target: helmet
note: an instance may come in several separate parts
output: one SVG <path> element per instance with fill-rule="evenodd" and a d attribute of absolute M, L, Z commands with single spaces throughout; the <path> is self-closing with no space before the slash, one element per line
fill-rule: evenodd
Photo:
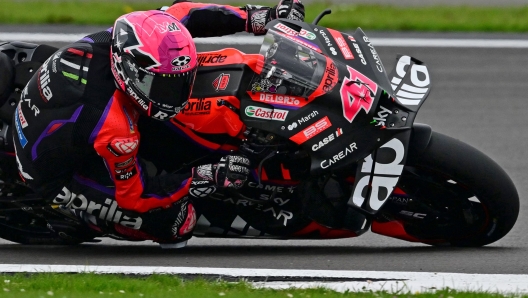
<path fill-rule="evenodd" d="M 117 19 L 113 27 L 111 53 L 111 67 L 117 86 L 139 105 L 139 108 L 149 116 L 159 120 L 168 120 L 177 114 L 185 105 L 190 96 L 197 69 L 197 54 L 195 45 L 188 30 L 173 16 L 161 11 L 152 10 L 133 12 L 122 16 Z"/>

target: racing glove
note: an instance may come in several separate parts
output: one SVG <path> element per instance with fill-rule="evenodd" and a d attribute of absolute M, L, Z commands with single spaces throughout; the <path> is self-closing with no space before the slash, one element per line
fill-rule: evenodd
<path fill-rule="evenodd" d="M 199 198 L 207 196 L 215 192 L 218 187 L 225 188 L 232 188 L 237 189 L 241 188 L 244 184 L 250 171 L 250 162 L 248 158 L 238 155 L 229 155 L 224 157 L 216 164 L 209 164 L 203 165 L 193 168 L 191 186 L 190 184 L 189 193 L 191 196 Z"/>
<path fill-rule="evenodd" d="M 284 18 L 299 21 L 304 21 L 305 12 L 304 7 L 300 0 L 281 0 L 278 5 L 273 7 L 273 8 L 249 4 L 244 7 L 247 12 L 246 31 L 255 35 L 262 35 L 266 33 L 265 26 L 269 21 L 279 18 Z"/>

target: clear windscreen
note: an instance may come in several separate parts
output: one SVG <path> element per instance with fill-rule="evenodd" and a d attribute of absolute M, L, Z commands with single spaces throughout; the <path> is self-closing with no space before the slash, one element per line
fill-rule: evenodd
<path fill-rule="evenodd" d="M 268 30 L 261 47 L 260 52 L 265 58 L 262 72 L 257 86 L 263 90 L 255 90 L 255 83 L 253 86 L 252 91 L 268 92 L 303 97 L 307 98 L 317 89 L 323 77 L 326 65 L 326 58 L 322 54 L 318 53 L 299 42 L 295 41 L 297 37 L 288 35 L 278 32 L 272 30 Z"/>

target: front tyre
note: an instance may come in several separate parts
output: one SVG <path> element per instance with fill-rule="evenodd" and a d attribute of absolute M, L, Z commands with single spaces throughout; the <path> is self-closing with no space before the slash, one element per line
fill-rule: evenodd
<path fill-rule="evenodd" d="M 397 186 L 404 192 L 396 192 L 380 211 L 380 215 L 385 217 L 385 221 L 396 221 L 403 225 L 407 238 L 433 245 L 468 246 L 483 246 L 494 242 L 505 236 L 513 227 L 517 219 L 519 211 L 519 200 L 517 191 L 511 179 L 501 167 L 486 155 L 474 148 L 458 140 L 436 132 L 432 132 L 431 138 L 425 150 L 417 153 L 412 146 L 419 147 L 412 139 L 407 165 Z"/>

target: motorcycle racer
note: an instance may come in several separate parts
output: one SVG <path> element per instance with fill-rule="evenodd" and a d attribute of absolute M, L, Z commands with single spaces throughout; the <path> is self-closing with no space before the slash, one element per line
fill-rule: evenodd
<path fill-rule="evenodd" d="M 220 187 L 239 188 L 243 185 L 249 172 L 249 160 L 243 156 L 233 155 L 224 156 L 218 162 L 194 167 L 191 173 L 148 176 L 148 168 L 137 155 L 140 144 L 140 133 L 137 125 L 140 115 L 159 120 L 169 120 L 185 106 L 194 82 L 197 65 L 196 49 L 191 36 L 214 36 L 244 31 L 263 35 L 265 24 L 274 18 L 281 17 L 300 19 L 304 18 L 304 7 L 296 0 L 284 0 L 275 8 L 248 5 L 242 8 L 179 1 L 164 11 L 133 12 L 117 19 L 112 29 L 92 34 L 57 51 L 38 69 L 23 91 L 13 119 L 16 158 L 20 175 L 31 188 L 45 199 L 66 209 L 83 219 L 94 229 L 102 233 L 139 240 L 151 240 L 161 243 L 178 243 L 191 237 L 196 220 L 196 216 L 191 197 L 207 196 Z"/>

